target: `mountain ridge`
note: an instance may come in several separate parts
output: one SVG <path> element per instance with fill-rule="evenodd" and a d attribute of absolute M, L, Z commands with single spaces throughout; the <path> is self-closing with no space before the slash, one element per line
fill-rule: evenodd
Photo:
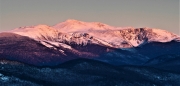
<path fill-rule="evenodd" d="M 10 32 L 29 37 L 37 40 L 40 41 L 49 40 L 47 41 L 59 42 L 64 43 L 64 42 L 80 44 L 81 45 L 86 45 L 87 43 L 91 43 L 108 46 L 108 47 L 119 48 L 123 48 L 136 47 L 148 42 L 154 42 L 152 41 L 159 42 L 168 42 L 172 40 L 177 40 L 177 42 L 179 38 L 178 35 L 172 33 L 164 30 L 159 29 L 147 28 L 135 28 L 131 27 L 121 28 L 114 27 L 104 24 L 97 22 L 86 22 L 70 19 L 72 20 L 67 20 L 54 26 L 43 25 L 39 25 L 31 27 L 18 28 L 11 31 Z"/>

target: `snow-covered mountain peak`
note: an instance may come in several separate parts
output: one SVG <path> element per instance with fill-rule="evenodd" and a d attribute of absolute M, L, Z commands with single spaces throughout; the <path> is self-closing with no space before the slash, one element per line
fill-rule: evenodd
<path fill-rule="evenodd" d="M 53 28 L 47 25 L 37 25 L 35 26 L 28 26 L 16 28 L 13 30 L 12 31 L 12 32 L 16 31 L 14 32 L 21 31 L 26 31 L 31 30 L 44 29 Z"/>
<path fill-rule="evenodd" d="M 62 31 L 63 32 L 84 32 L 91 31 L 94 30 L 92 31 L 96 30 L 94 31 L 103 30 L 113 30 L 117 28 L 98 22 L 86 22 L 75 20 L 69 19 L 71 20 L 65 20 L 67 21 L 58 24 L 54 26 L 52 26 L 56 29 L 58 29 Z"/>
<path fill-rule="evenodd" d="M 50 26 L 46 25 L 39 25 L 35 26 L 35 28 L 50 28 Z"/>
<path fill-rule="evenodd" d="M 82 22 L 84 21 L 80 21 L 73 19 L 69 19 L 64 22 L 75 23 Z"/>
<path fill-rule="evenodd" d="M 9 32 L 12 32 L 20 35 L 27 36 L 31 38 L 38 39 L 43 39 L 41 38 L 45 39 L 49 39 L 53 37 L 56 38 L 57 33 L 58 35 L 58 30 L 55 29 L 47 25 L 36 25 L 38 26 L 25 27 L 21 28 L 23 27 L 19 28 L 17 28 Z"/>

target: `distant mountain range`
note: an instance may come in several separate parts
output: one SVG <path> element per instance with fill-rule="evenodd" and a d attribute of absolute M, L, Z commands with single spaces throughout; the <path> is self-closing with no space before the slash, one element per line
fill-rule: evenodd
<path fill-rule="evenodd" d="M 40 25 L 28 27 L 20 27 L 10 31 L 0 33 L 0 85 L 20 85 L 46 86 L 52 85 L 55 86 L 82 86 L 86 85 L 93 86 L 120 86 L 124 85 L 133 86 L 179 86 L 180 76 L 180 37 L 177 35 L 167 31 L 159 29 L 151 28 L 115 27 L 107 25 L 102 23 L 96 22 L 84 22 L 76 20 L 67 20 L 67 21 L 54 25 L 56 26 Z"/>
<path fill-rule="evenodd" d="M 11 31 L 0 33 L 0 58 L 3 59 L 19 61 L 25 63 L 42 66 L 45 65 L 55 65 L 71 60 L 79 58 L 89 58 L 106 62 L 116 65 L 141 65 L 145 63 L 153 58 L 166 54 L 171 54 L 180 55 L 179 51 L 180 49 L 180 37 L 177 35 L 170 32 L 164 30 L 147 28 L 143 28 L 123 27 L 125 28 L 115 27 L 111 26 L 97 22 L 85 22 L 74 20 L 68 20 L 58 24 L 54 26 L 40 25 L 29 27 L 23 27 L 17 28 Z"/>
<path fill-rule="evenodd" d="M 168 32 L 164 30 L 147 28 L 140 28 L 126 27 L 122 28 L 118 27 L 114 27 L 104 24 L 96 22 L 85 22 L 74 20 L 68 20 L 64 22 L 63 22 L 51 27 L 46 25 L 40 25 L 29 27 L 23 27 L 17 28 L 11 31 L 10 32 L 18 34 L 23 36 L 27 36 L 36 40 L 41 41 L 46 41 L 59 42 L 63 43 L 65 42 L 69 43 L 73 43 L 81 45 L 86 45 L 87 43 L 91 43 L 95 44 L 102 45 L 115 48 L 121 48 L 136 47 L 147 42 L 168 42 L 176 39 L 179 38 L 178 36 L 172 33 Z"/>

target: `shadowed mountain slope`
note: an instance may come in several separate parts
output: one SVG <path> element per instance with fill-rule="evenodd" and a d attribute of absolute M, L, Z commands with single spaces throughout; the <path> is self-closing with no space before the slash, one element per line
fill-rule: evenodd
<path fill-rule="evenodd" d="M 61 65 L 54 67 L 37 67 L 10 61 L 5 60 L 0 62 L 0 68 L 1 66 L 0 72 L 1 76 L 0 77 L 0 83 L 8 85 L 13 83 L 13 84 L 19 84 L 20 81 L 22 83 L 20 84 L 25 84 L 30 83 L 34 85 L 37 85 L 50 86 L 48 85 L 59 86 L 59 85 L 64 86 L 70 85 L 79 86 L 87 85 L 89 86 L 93 85 L 94 86 L 118 86 L 125 85 L 132 86 L 136 85 L 141 86 L 147 85 L 145 86 L 160 85 L 180 85 L 179 81 L 180 79 L 180 74 L 176 73 L 172 73 L 167 71 L 164 71 L 157 69 L 149 67 L 128 66 L 121 66 L 119 67 L 115 66 L 105 63 L 97 61 L 86 59 L 77 59 L 64 63 Z M 18 83 L 14 83 L 12 81 L 16 81 Z"/>

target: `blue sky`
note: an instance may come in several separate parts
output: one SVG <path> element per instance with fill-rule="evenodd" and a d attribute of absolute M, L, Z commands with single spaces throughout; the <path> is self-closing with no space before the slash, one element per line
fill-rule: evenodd
<path fill-rule="evenodd" d="M 127 27 L 125 26 L 140 27 L 148 27 L 164 29 L 175 33 L 180 35 L 179 29 L 179 0 L 0 0 L 0 31 L 5 31 L 13 29 L 22 26 L 31 26 L 39 24 L 43 24 L 52 25 L 62 22 L 68 19 L 73 19 L 90 22 L 94 21 L 96 22 L 100 22 L 114 26 Z"/>

